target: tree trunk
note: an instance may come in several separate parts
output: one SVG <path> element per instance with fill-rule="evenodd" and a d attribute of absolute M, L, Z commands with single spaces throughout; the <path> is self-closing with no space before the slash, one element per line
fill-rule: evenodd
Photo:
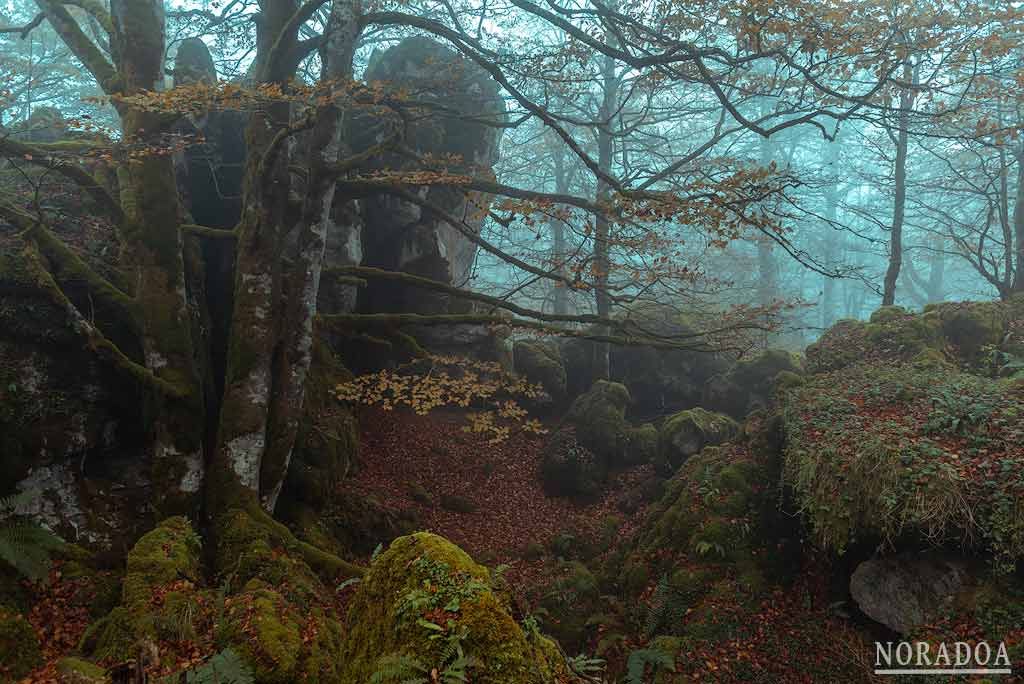
<path fill-rule="evenodd" d="M 298 254 L 286 287 L 294 304 L 285 311 L 281 345 L 278 356 L 268 430 L 268 447 L 260 470 L 260 501 L 268 512 L 273 512 L 287 472 L 298 429 L 304 395 L 305 379 L 310 366 L 314 332 L 313 328 L 328 231 L 345 231 L 350 227 L 332 225 L 332 217 L 352 217 L 352 211 L 332 212 L 336 183 L 328 168 L 351 152 L 342 136 L 341 113 L 332 103 L 319 112 L 308 146 L 310 172 L 298 228 Z M 330 36 L 324 54 L 323 78 L 342 89 L 352 77 L 352 61 L 359 32 L 359 7 L 355 0 L 334 0 L 328 29 Z"/>
<path fill-rule="evenodd" d="M 1013 217 L 1015 248 L 1008 244 L 1007 249 L 1015 254 L 1014 273 L 1011 289 L 1013 293 L 1024 292 L 1024 144 L 1016 153 L 1017 169 L 1017 189 Z"/>
<path fill-rule="evenodd" d="M 606 176 L 611 172 L 613 153 L 613 140 L 611 132 L 612 119 L 618 92 L 618 82 L 615 72 L 615 61 L 605 55 L 602 59 L 602 101 L 599 109 L 598 150 L 598 167 Z M 594 273 L 596 313 L 602 317 L 610 316 L 611 304 L 609 285 L 610 257 L 609 253 L 610 225 L 606 213 L 599 213 L 595 218 Z M 593 374 L 593 380 L 610 378 L 610 345 L 606 342 L 595 343 Z M 604 205 L 610 200 L 610 189 L 604 179 L 598 178 L 596 197 L 597 205 Z M 607 335 L 610 331 L 602 324 L 598 334 Z"/>
<path fill-rule="evenodd" d="M 130 269 L 141 319 L 143 349 L 147 368 L 177 389 L 176 398 L 150 391 L 146 408 L 153 429 L 152 474 L 155 507 L 158 515 L 197 514 L 203 475 L 203 438 L 204 410 L 192 340 L 182 253 L 181 217 L 182 213 L 171 156 L 150 154 L 131 160 L 119 169 L 122 206 L 125 212 L 125 260 Z M 164 22 L 163 5 L 159 0 L 112 0 L 111 9 L 113 26 L 112 49 L 123 95 L 159 89 L 163 81 Z M 160 115 L 121 105 L 119 109 L 125 138 L 141 144 L 158 144 L 167 127 Z"/>
<path fill-rule="evenodd" d="M 909 138 L 909 117 L 914 95 L 912 91 L 906 90 L 900 94 L 900 111 L 898 117 L 898 131 L 896 141 L 894 214 L 890 239 L 889 260 L 888 267 L 884 278 L 882 304 L 884 306 L 894 305 L 896 289 L 903 257 L 903 230 L 906 202 L 906 172 Z M 915 78 L 916 72 L 907 60 L 904 64 L 904 79 L 908 81 Z"/>

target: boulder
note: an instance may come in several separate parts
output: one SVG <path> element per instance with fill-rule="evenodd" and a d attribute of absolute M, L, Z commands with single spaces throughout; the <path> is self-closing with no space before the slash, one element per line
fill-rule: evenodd
<path fill-rule="evenodd" d="M 707 446 L 715 446 L 733 438 L 739 431 L 739 426 L 736 421 L 726 415 L 696 408 L 677 413 L 665 421 L 658 435 L 658 466 L 667 473 L 672 473 L 690 457 L 698 453 Z"/>
<path fill-rule="evenodd" d="M 620 465 L 624 460 L 624 455 L 629 445 L 627 434 L 629 427 L 625 417 L 627 408 L 631 402 L 630 392 L 623 384 L 601 380 L 594 384 L 589 391 L 575 399 L 567 413 L 566 420 L 576 431 L 576 436 L 580 444 L 594 453 L 605 467 Z"/>
<path fill-rule="evenodd" d="M 768 407 L 772 403 L 775 380 L 783 372 L 799 374 L 803 371 L 793 355 L 784 350 L 768 349 L 748 359 L 742 359 L 726 372 L 712 377 L 705 383 L 701 404 L 705 408 L 730 415 L 740 420 L 756 409 Z"/>
<path fill-rule="evenodd" d="M 489 570 L 473 561 L 464 551 L 441 537 L 424 532 L 398 538 L 373 561 L 350 603 L 348 626 L 339 659 L 341 667 L 339 682 L 365 682 L 384 668 L 403 664 L 402 677 L 429 676 L 432 669 L 439 672 L 451 663 L 455 643 L 473 662 L 466 672 L 475 684 L 551 684 L 577 681 L 568 671 L 556 645 L 533 628 L 525 629 L 513 618 L 508 597 L 499 590 Z"/>
<path fill-rule="evenodd" d="M 541 385 L 556 404 L 564 400 L 566 393 L 566 370 L 561 358 L 561 354 L 557 345 L 531 340 L 517 340 L 513 348 L 514 369 L 532 383 Z"/>
<path fill-rule="evenodd" d="M 588 449 L 577 440 L 575 431 L 571 428 L 564 428 L 555 432 L 548 440 L 543 449 L 541 463 L 541 480 L 546 493 L 552 496 L 566 496 L 588 498 L 596 495 L 606 475 L 607 470 L 593 452 Z"/>
<path fill-rule="evenodd" d="M 937 556 L 908 554 L 889 558 L 870 559 L 859 564 L 850 579 L 850 592 L 859 607 L 867 616 L 897 632 L 905 634 L 924 624 L 934 617 L 947 614 L 953 600 L 964 584 L 968 576 L 963 562 Z"/>

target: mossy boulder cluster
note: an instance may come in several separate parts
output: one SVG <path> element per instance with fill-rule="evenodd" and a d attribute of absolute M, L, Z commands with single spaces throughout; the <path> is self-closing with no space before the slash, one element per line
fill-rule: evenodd
<path fill-rule="evenodd" d="M 954 625 L 969 621 L 997 641 L 1021 634 L 1019 626 L 994 632 L 981 625 L 992 612 L 978 606 L 979 587 L 995 586 L 1007 606 L 1020 592 L 1019 573 L 1024 555 L 1024 381 L 1019 374 L 1024 351 L 1024 299 L 1018 297 L 1008 302 L 944 303 L 914 314 L 897 307 L 882 307 L 867 322 L 841 321 L 806 351 L 809 375 L 780 389 L 785 436 L 783 483 L 817 547 L 862 560 L 852 578 L 853 593 L 864 612 L 893 628 L 930 642 L 956 634 Z M 931 597 L 924 604 L 944 603 L 942 620 L 929 613 L 931 605 L 902 604 L 884 595 L 885 587 L 897 587 L 889 592 Z M 934 572 L 935 556 L 957 572 Z M 868 557 L 873 549 L 882 550 L 878 557 Z"/>
<path fill-rule="evenodd" d="M 729 357 L 698 350 L 666 349 L 638 346 L 612 345 L 610 352 L 611 380 L 625 385 L 635 400 L 630 412 L 639 417 L 660 415 L 694 407 L 701 403 L 702 389 L 709 379 L 727 371 L 732 362 Z M 713 326 L 682 314 L 674 307 L 647 302 L 634 306 L 620 317 L 633 323 L 646 333 L 681 339 Z M 566 371 L 569 396 L 578 396 L 590 388 L 594 372 L 595 342 L 573 337 L 561 344 L 562 356 Z M 694 336 L 695 346 L 700 346 L 699 339 Z"/>
<path fill-rule="evenodd" d="M 807 370 L 812 373 L 834 371 L 859 362 L 908 361 L 924 353 L 939 353 L 966 370 L 981 371 L 999 370 L 1014 358 L 1024 358 L 1024 295 L 1018 295 L 1006 302 L 952 302 L 929 305 L 920 313 L 913 313 L 896 306 L 882 307 L 866 321 L 841 320 L 806 350 Z"/>
<path fill-rule="evenodd" d="M 1024 382 L 1010 378 L 987 377 L 971 372 L 970 362 L 925 349 L 907 362 L 892 358 L 850 362 L 838 368 L 810 375 L 804 385 L 787 390 L 783 404 L 786 427 L 785 478 L 818 544 L 841 552 L 859 541 L 899 547 L 915 546 L 919 540 L 941 540 L 953 547 L 966 545 L 979 552 L 984 549 L 1011 566 L 1024 556 L 1024 521 L 1018 505 L 1024 492 Z"/>
<path fill-rule="evenodd" d="M 590 390 L 575 399 L 565 417 L 565 425 L 554 433 L 545 446 L 542 460 L 541 475 L 545 488 L 550 494 L 587 497 L 595 495 L 610 472 L 624 466 L 651 462 L 657 454 L 658 434 L 654 425 L 631 426 L 625 415 L 632 401 L 629 391 L 623 384 L 601 380 L 595 383 Z"/>
<path fill-rule="evenodd" d="M 84 656 L 98 663 L 115 663 L 136 657 L 145 642 L 174 643 L 200 641 L 221 648 L 233 648 L 251 667 L 258 683 L 279 684 L 296 681 L 323 682 L 343 681 L 337 673 L 342 629 L 331 602 L 332 594 L 321 577 L 339 577 L 341 569 L 322 561 L 328 556 L 302 544 L 277 523 L 260 515 L 238 510 L 226 515 L 218 535 L 219 545 L 215 552 L 217 567 L 223 568 L 222 577 L 212 578 L 203 570 L 201 541 L 185 518 L 169 518 L 141 538 L 129 553 L 121 603 L 87 629 L 79 647 Z"/>
<path fill-rule="evenodd" d="M 398 538 L 375 560 L 360 583 L 350 606 L 349 625 L 340 654 L 340 682 L 364 682 L 385 668 L 402 666 L 443 670 L 450 662 L 447 647 L 454 642 L 477 663 L 468 669 L 473 681 L 482 684 L 541 684 L 572 681 L 555 644 L 528 625 L 522 625 L 513 617 L 508 596 L 503 593 L 488 569 L 474 562 L 464 551 L 442 538 L 425 532 Z"/>

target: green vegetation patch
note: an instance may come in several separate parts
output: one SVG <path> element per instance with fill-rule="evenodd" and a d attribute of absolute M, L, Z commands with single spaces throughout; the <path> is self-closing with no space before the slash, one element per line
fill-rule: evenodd
<path fill-rule="evenodd" d="M 786 437 L 784 481 L 791 486 L 817 541 L 826 548 L 841 551 L 860 538 L 892 543 L 909 534 L 938 544 L 988 548 L 1000 565 L 1010 568 L 1024 553 L 1024 384 L 1010 379 L 994 379 L 968 374 L 926 355 L 909 364 L 861 363 L 808 378 L 807 383 L 786 393 L 784 413 Z"/>

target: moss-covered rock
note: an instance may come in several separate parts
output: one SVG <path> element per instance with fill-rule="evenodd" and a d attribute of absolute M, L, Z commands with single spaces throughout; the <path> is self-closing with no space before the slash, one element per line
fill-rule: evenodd
<path fill-rule="evenodd" d="M 756 409 L 768 407 L 772 402 L 775 379 L 783 372 L 799 375 L 802 371 L 800 364 L 794 355 L 784 350 L 768 349 L 748 359 L 742 359 L 726 372 L 712 377 L 704 385 L 701 404 L 705 408 L 741 419 Z"/>
<path fill-rule="evenodd" d="M 606 381 L 598 381 L 584 394 L 576 398 L 569 410 L 566 419 L 576 430 L 577 438 L 581 444 L 595 454 L 605 465 L 610 466 L 622 462 L 627 443 L 627 431 L 629 427 L 625 417 L 627 409 L 631 402 L 629 390 L 623 384 Z"/>
<path fill-rule="evenodd" d="M 768 566 L 772 554 L 763 552 L 765 544 L 778 542 L 781 533 L 771 529 L 777 514 L 772 477 L 777 477 L 778 456 L 762 452 L 761 440 L 748 436 L 743 440 L 716 447 L 707 447 L 684 463 L 667 483 L 661 500 L 650 508 L 632 543 L 620 558 L 612 558 L 613 566 L 605 569 L 603 574 L 617 577 L 618 584 L 630 597 L 641 591 L 652 581 L 664 576 L 680 579 L 679 571 L 684 570 L 699 577 L 727 578 L 741 586 L 739 576 L 747 574 L 746 583 L 758 591 L 764 588 L 764 581 L 754 581 L 754 570 L 763 575 L 774 574 Z"/>
<path fill-rule="evenodd" d="M 0 682 L 16 682 L 40 665 L 43 660 L 37 635 L 28 621 L 21 615 L 0 609 Z"/>
<path fill-rule="evenodd" d="M 100 661 L 121 662 L 136 655 L 135 645 L 137 637 L 132 614 L 123 606 L 117 606 L 110 613 L 89 625 L 83 634 L 79 644 L 79 650 L 87 656 Z"/>
<path fill-rule="evenodd" d="M 142 615 L 149 607 L 155 590 L 180 580 L 196 583 L 201 578 L 201 540 L 185 517 L 173 517 L 165 520 L 151 531 L 142 536 L 127 556 L 127 567 L 124 583 L 124 604 L 134 615 Z"/>
<path fill-rule="evenodd" d="M 298 541 L 286 529 L 269 519 L 242 509 L 235 509 L 222 516 L 216 554 L 217 567 L 224 578 L 229 580 L 231 589 L 236 590 L 254 579 L 262 580 L 291 601 L 306 606 L 325 591 L 323 583 L 301 554 Z"/>
<path fill-rule="evenodd" d="M 107 680 L 107 672 L 101 667 L 83 659 L 72 657 L 66 657 L 57 662 L 57 670 L 61 684 L 104 684 Z"/>
<path fill-rule="evenodd" d="M 345 637 L 340 662 L 340 682 L 366 682 L 380 666 L 383 657 L 393 654 L 402 654 L 415 658 L 428 667 L 437 667 L 445 640 L 464 633 L 461 643 L 467 655 L 473 656 L 479 664 L 470 670 L 473 681 L 482 684 L 536 684 L 554 682 L 560 667 L 548 642 L 526 631 L 512 618 L 507 598 L 494 590 L 489 571 L 476 563 L 463 551 L 441 537 L 425 533 L 398 538 L 375 561 L 358 587 L 351 604 L 348 623 L 353 626 Z M 438 627 L 424 626 L 424 620 Z"/>
<path fill-rule="evenodd" d="M 664 422 L 658 434 L 658 465 L 660 469 L 670 474 L 689 458 L 698 453 L 707 446 L 715 446 L 733 438 L 739 431 L 739 425 L 733 419 L 725 415 L 696 408 L 677 413 Z"/>
<path fill-rule="evenodd" d="M 640 464 L 653 462 L 657 456 L 658 450 L 658 430 L 652 423 L 646 423 L 641 426 L 626 428 L 623 461 L 628 464 Z"/>
<path fill-rule="evenodd" d="M 567 496 L 588 499 L 597 496 L 608 469 L 600 459 L 577 439 L 576 431 L 571 428 L 563 428 L 552 434 L 543 447 L 541 462 L 541 480 L 546 493 L 552 496 Z"/>
<path fill-rule="evenodd" d="M 1024 522 L 1018 504 L 1022 486 L 1024 392 L 1011 381 L 969 374 L 929 354 L 926 362 L 871 361 L 808 377 L 807 384 L 786 394 L 784 410 L 786 439 L 784 477 L 818 544 L 841 552 L 856 542 L 896 546 L 919 539 L 944 539 L 972 545 L 976 553 L 986 549 L 1010 567 L 1024 555 Z"/>
<path fill-rule="evenodd" d="M 542 627 L 568 652 L 582 652 L 589 637 L 590 626 L 588 622 L 589 618 L 600 610 L 600 592 L 597 580 L 587 567 L 579 562 L 565 562 L 556 570 L 553 580 L 543 588 L 539 602 Z"/>
<path fill-rule="evenodd" d="M 561 358 L 561 354 L 557 345 L 531 340 L 519 340 L 515 342 L 513 354 L 515 369 L 532 383 L 541 385 L 550 396 L 554 402 L 559 403 L 565 399 L 567 389 L 566 382 L 566 370 Z"/>
<path fill-rule="evenodd" d="M 964 369 L 981 370 L 988 373 L 997 369 L 985 366 L 999 364 L 1001 355 L 1018 356 L 1024 352 L 1024 333 L 1024 313 L 1018 299 L 1014 298 L 1007 302 L 948 302 L 928 305 L 922 313 L 913 313 L 899 307 L 883 307 L 875 312 L 867 322 L 845 320 L 838 322 L 806 350 L 807 370 L 812 373 L 834 371 L 859 363 L 904 362 L 931 352 L 942 353 L 950 361 Z"/>

